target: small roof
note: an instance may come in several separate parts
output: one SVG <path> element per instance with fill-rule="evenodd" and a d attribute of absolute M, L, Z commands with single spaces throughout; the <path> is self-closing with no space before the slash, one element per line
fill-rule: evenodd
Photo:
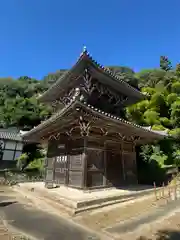
<path fill-rule="evenodd" d="M 99 79 L 100 77 L 105 83 L 121 93 L 125 93 L 133 98 L 134 98 L 135 103 L 137 101 L 145 98 L 145 95 L 127 83 L 124 76 L 118 76 L 114 74 L 111 70 L 101 65 L 95 61 L 85 48 L 84 49 L 74 66 L 68 71 L 65 72 L 49 89 L 38 97 L 39 100 L 43 102 L 49 102 L 53 101 L 58 97 L 60 93 L 68 84 L 72 84 L 72 80 L 73 81 L 83 72 L 87 65 L 87 64 L 91 66 L 93 70 L 93 74 Z"/>
<path fill-rule="evenodd" d="M 163 131 L 154 131 L 143 127 L 120 118 L 108 113 L 104 112 L 99 109 L 93 107 L 93 106 L 89 105 L 88 106 L 86 102 L 81 102 L 77 100 L 72 100 L 72 102 L 58 112 L 52 116 L 47 120 L 43 122 L 39 125 L 23 135 L 23 139 L 28 139 L 39 138 L 39 140 L 43 137 L 53 129 L 63 128 L 63 124 L 68 124 L 68 119 L 70 123 L 72 118 L 76 119 L 77 115 L 72 115 L 70 120 L 68 117 L 69 116 L 76 111 L 73 111 L 79 107 L 83 108 L 85 111 L 90 113 L 98 119 L 103 119 L 104 123 L 108 124 L 109 123 L 114 123 L 117 127 L 117 132 L 119 127 L 119 133 L 121 133 L 121 129 L 123 131 L 127 131 L 135 133 L 138 136 L 155 140 L 156 139 L 161 139 L 169 135 Z"/>
<path fill-rule="evenodd" d="M 4 128 L 0 129 L 0 139 L 12 140 L 17 141 L 23 141 L 22 137 L 19 130 L 17 128 L 13 128 L 3 129 Z"/>

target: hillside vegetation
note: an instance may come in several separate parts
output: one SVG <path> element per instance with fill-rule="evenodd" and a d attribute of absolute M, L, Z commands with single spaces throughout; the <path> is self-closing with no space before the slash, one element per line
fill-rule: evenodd
<path fill-rule="evenodd" d="M 147 95 L 147 99 L 129 107 L 126 110 L 126 115 L 127 119 L 143 126 L 150 126 L 155 130 L 165 130 L 175 137 L 175 139 L 164 140 L 159 144 L 155 146 L 143 146 L 140 151 L 140 155 L 145 162 L 156 161 L 161 166 L 169 164 L 175 164 L 179 166 L 180 160 L 179 135 L 180 137 L 180 65 L 177 64 L 176 68 L 172 68 L 171 63 L 166 57 L 160 57 L 160 68 L 152 69 L 144 69 L 137 73 L 134 72 L 131 68 L 116 66 L 108 66 L 113 72 L 122 77 L 130 84 L 134 87 L 139 89 Z M 21 77 L 17 79 L 7 78 L 0 78 L 0 127 L 5 127 L 16 126 L 22 129 L 27 130 L 37 125 L 51 115 L 51 109 L 37 103 L 36 98 L 38 94 L 43 92 L 59 78 L 66 70 L 60 70 L 46 76 L 40 81 L 27 77 Z"/>

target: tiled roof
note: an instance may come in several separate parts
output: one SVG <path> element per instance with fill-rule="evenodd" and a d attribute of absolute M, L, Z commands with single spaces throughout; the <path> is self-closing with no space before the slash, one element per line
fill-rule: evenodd
<path fill-rule="evenodd" d="M 42 131 L 40 130 L 44 129 L 55 122 L 60 118 L 62 117 L 63 113 L 65 113 L 70 108 L 76 104 L 77 104 L 80 106 L 84 106 L 85 108 L 97 113 L 99 115 L 103 117 L 103 116 L 110 119 L 115 121 L 117 123 L 122 123 L 122 124 L 127 126 L 131 126 L 135 128 L 140 129 L 145 132 L 154 134 L 158 136 L 158 135 L 164 137 L 169 135 L 163 131 L 154 131 L 150 129 L 125 120 L 119 117 L 117 117 L 109 113 L 107 113 L 90 105 L 85 102 L 80 102 L 76 100 L 71 100 L 73 101 L 61 110 L 52 116 L 48 119 L 43 122 L 36 127 L 32 129 L 28 132 L 24 134 L 23 133 L 23 137 L 28 137 L 28 135 L 36 134 L 37 131 Z"/>
<path fill-rule="evenodd" d="M 149 132 L 164 136 L 168 136 L 167 132 L 165 131 L 158 131 L 152 130 L 148 127 L 144 127 L 139 125 L 132 122 L 130 122 L 119 117 L 117 117 L 109 113 L 104 112 L 98 109 L 93 107 L 94 106 L 88 105 L 87 106 L 97 112 L 105 115 L 112 119 L 117 120 L 125 124 L 126 125 L 134 126 L 135 128 L 139 128 L 147 132 Z M 85 105 L 87 104 L 85 103 L 84 103 Z"/>
<path fill-rule="evenodd" d="M 109 69 L 103 66 L 93 59 L 92 57 L 86 49 L 84 49 L 75 65 L 68 71 L 65 72 L 49 89 L 45 92 L 39 96 L 39 100 L 42 100 L 42 102 L 45 97 L 49 95 L 53 96 L 53 92 L 58 90 L 56 89 L 61 87 L 61 83 L 70 76 L 71 76 L 72 72 L 73 72 L 83 59 L 89 60 L 92 64 L 104 74 L 110 78 L 115 82 L 119 84 L 124 87 L 127 91 L 128 89 L 136 95 L 136 98 L 138 95 L 138 97 L 143 99 L 145 96 L 145 95 L 127 83 L 124 76 L 118 76 L 115 74 Z"/>
<path fill-rule="evenodd" d="M 20 133 L 17 129 L 0 129 L 0 139 L 5 139 L 18 141 L 22 141 L 22 137 Z"/>

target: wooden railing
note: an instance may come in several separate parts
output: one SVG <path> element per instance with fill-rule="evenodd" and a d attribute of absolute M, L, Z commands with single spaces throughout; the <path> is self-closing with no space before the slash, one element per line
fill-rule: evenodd
<path fill-rule="evenodd" d="M 163 200 L 163 199 L 166 200 L 167 204 L 170 201 L 176 200 L 180 198 L 180 182 L 178 181 L 174 181 L 174 183 L 167 183 L 169 184 L 165 186 L 164 182 L 162 185 L 162 187 L 158 188 L 157 189 L 156 184 L 154 181 L 154 189 L 155 199 L 156 201 Z"/>

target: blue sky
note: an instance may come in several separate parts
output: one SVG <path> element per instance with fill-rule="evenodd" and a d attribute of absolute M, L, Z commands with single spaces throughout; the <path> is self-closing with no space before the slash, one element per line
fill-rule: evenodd
<path fill-rule="evenodd" d="M 4 77 L 7 76 L 17 77 L 26 75 L 40 79 L 49 72 L 53 72 L 59 69 L 70 68 L 76 61 L 84 45 L 97 61 L 104 65 L 119 65 L 132 67 L 135 71 L 145 68 L 150 68 L 158 66 L 159 62 L 159 55 L 167 55 L 175 65 L 180 59 L 180 29 L 179 25 L 180 19 L 180 0 L 113 0 L 109 1 L 105 0 L 93 0 L 89 1 L 79 0 L 3 0 L 0 3 L 0 53 L 1 57 L 0 68 L 0 76 Z"/>

